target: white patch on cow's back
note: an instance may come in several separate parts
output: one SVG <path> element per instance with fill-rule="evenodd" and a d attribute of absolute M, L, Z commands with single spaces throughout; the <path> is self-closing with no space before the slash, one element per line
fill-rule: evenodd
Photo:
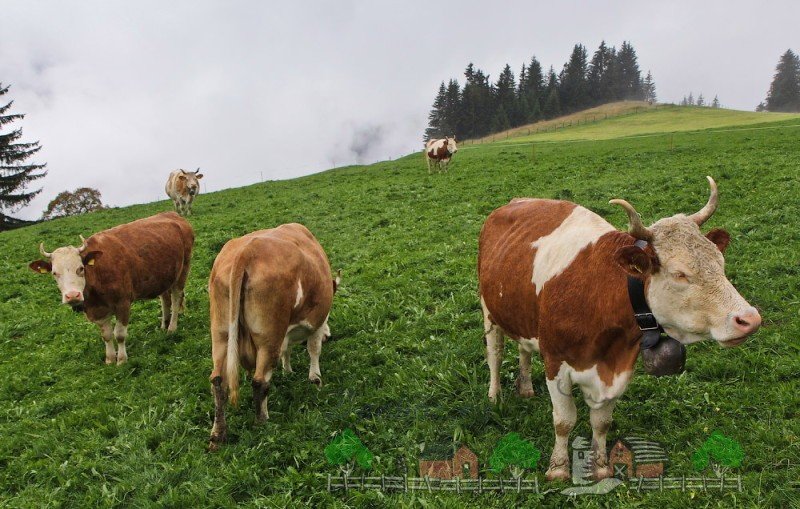
<path fill-rule="evenodd" d="M 294 309 L 298 307 L 302 301 L 303 297 L 303 291 L 301 281 L 298 280 L 298 284 L 296 300 L 294 305 Z"/>
<path fill-rule="evenodd" d="M 577 205 L 570 215 L 551 233 L 538 239 L 532 243 L 531 247 L 536 249 L 533 265 L 532 283 L 535 284 L 537 296 L 547 281 L 557 276 L 567 268 L 584 248 L 595 243 L 603 235 L 616 229 L 597 214 Z"/>
<path fill-rule="evenodd" d="M 562 361 L 559 371 L 554 381 L 558 384 L 558 390 L 565 394 L 570 394 L 572 383 L 580 387 L 587 405 L 591 408 L 599 408 L 611 401 L 617 399 L 625 392 L 632 375 L 632 371 L 626 371 L 615 374 L 610 386 L 601 380 L 596 364 L 589 369 L 577 371 L 567 363 Z M 548 379 L 548 384 L 552 383 Z"/>

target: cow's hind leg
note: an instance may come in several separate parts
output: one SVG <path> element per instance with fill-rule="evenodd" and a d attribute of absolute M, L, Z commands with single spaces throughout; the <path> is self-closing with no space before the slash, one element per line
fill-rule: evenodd
<path fill-rule="evenodd" d="M 309 381 L 321 388 L 322 384 L 319 362 L 319 358 L 321 353 L 322 343 L 325 336 L 325 331 L 329 331 L 327 325 L 323 325 L 310 336 L 307 341 L 307 348 L 310 360 L 309 375 Z"/>
<path fill-rule="evenodd" d="M 113 342 L 113 332 L 114 328 L 112 324 L 112 316 L 110 315 L 103 319 L 94 322 L 100 327 L 101 336 L 105 345 L 105 364 L 113 364 L 116 359 L 116 351 Z"/>
<path fill-rule="evenodd" d="M 280 340 L 276 335 L 268 334 L 259 334 L 252 331 L 252 336 L 256 349 L 256 359 L 255 368 L 252 381 L 254 409 L 256 413 L 256 421 L 260 423 L 268 419 L 268 394 L 272 376 L 280 353 L 281 344 L 285 334 L 280 335 Z"/>
<path fill-rule="evenodd" d="M 212 393 L 214 397 L 215 410 L 209 445 L 209 450 L 214 451 L 218 449 L 219 445 L 227 440 L 227 426 L 225 416 L 225 407 L 227 396 L 227 392 L 224 385 L 224 379 L 227 348 L 227 342 L 228 334 L 227 330 L 220 330 L 212 328 L 212 354 L 213 368 L 210 377 Z"/>
<path fill-rule="evenodd" d="M 171 314 L 171 295 L 169 291 L 168 291 L 160 295 L 161 309 L 162 309 L 161 320 L 161 329 L 166 329 L 169 324 L 169 318 Z"/>
<path fill-rule="evenodd" d="M 521 339 L 518 341 L 519 359 L 519 374 L 516 383 L 517 390 L 520 397 L 527 398 L 533 397 L 535 394 L 532 384 L 531 373 L 531 359 L 533 350 L 538 350 L 536 340 Z"/>
<path fill-rule="evenodd" d="M 568 453 L 568 439 L 577 419 L 577 413 L 574 399 L 571 392 L 572 382 L 568 374 L 559 374 L 552 380 L 546 380 L 553 407 L 553 419 L 555 431 L 555 442 L 546 476 L 546 480 L 568 480 L 570 476 L 570 465 Z"/>
<path fill-rule="evenodd" d="M 287 373 L 292 373 L 293 371 L 291 365 L 291 343 L 289 337 L 287 336 L 282 343 L 280 355 L 282 367 L 283 371 Z"/>

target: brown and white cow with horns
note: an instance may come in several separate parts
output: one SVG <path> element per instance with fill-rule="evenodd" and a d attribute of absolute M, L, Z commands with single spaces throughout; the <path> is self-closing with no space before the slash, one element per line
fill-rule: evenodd
<path fill-rule="evenodd" d="M 571 391 L 578 384 L 591 411 L 593 475 L 598 480 L 612 475 L 606 459 L 605 441 L 615 403 L 628 386 L 640 348 L 641 332 L 636 323 L 627 290 L 628 274 L 644 281 L 647 302 L 666 333 L 686 345 L 710 337 L 725 347 L 738 345 L 759 328 L 762 320 L 757 310 L 742 298 L 725 276 L 723 254 L 731 238 L 724 230 L 714 229 L 704 236 L 699 227 L 708 220 L 718 206 L 717 186 L 709 176 L 711 195 L 707 204 L 696 214 L 667 217 L 646 228 L 632 206 L 623 200 L 611 200 L 626 209 L 631 227 L 627 233 L 618 231 L 602 217 L 574 203 L 542 199 L 518 199 L 494 211 L 486 221 L 480 234 L 478 267 L 490 377 L 489 398 L 495 402 L 500 391 L 500 371 L 505 335 L 518 341 L 519 361 L 518 393 L 524 397 L 532 397 L 531 352 L 540 352 L 553 408 L 555 443 L 547 475 L 548 480 L 569 478 L 568 437 L 576 422 L 576 408 Z M 633 245 L 638 238 L 647 242 L 644 249 Z"/>
<path fill-rule="evenodd" d="M 183 216 L 187 216 L 191 214 L 191 209 L 194 198 L 199 194 L 200 190 L 199 180 L 203 178 L 203 174 L 199 173 L 200 167 L 193 172 L 180 169 L 171 172 L 165 186 L 165 191 L 169 198 L 173 201 L 176 211 Z"/>
<path fill-rule="evenodd" d="M 257 231 L 227 242 L 215 260 L 209 282 L 213 369 L 210 378 L 215 401 L 215 415 L 209 448 L 214 451 L 226 438 L 227 429 L 224 412 L 226 387 L 231 402 L 235 405 L 238 399 L 240 362 L 251 374 L 254 405 L 258 422 L 268 419 L 267 395 L 276 362 L 280 356 L 284 371 L 291 372 L 290 351 L 292 344 L 305 341 L 310 358 L 309 381 L 321 386 L 319 359 L 322 343 L 330 334 L 328 319 L 333 296 L 339 283 L 339 277 L 333 280 L 327 256 L 317 240 L 306 227 L 300 224 L 286 224 L 272 229 Z"/>
<path fill-rule="evenodd" d="M 452 157 L 458 150 L 455 138 L 455 136 L 441 139 L 432 139 L 427 142 L 424 153 L 428 168 L 429 173 L 432 173 L 432 165 L 437 167 L 438 170 L 446 172 L 450 161 Z"/>
<path fill-rule="evenodd" d="M 105 362 L 121 364 L 127 362 L 126 341 L 132 301 L 160 297 L 162 306 L 161 326 L 171 332 L 176 330 L 179 312 L 183 307 L 184 287 L 189 270 L 194 240 L 194 234 L 190 224 L 174 212 L 168 212 L 131 222 L 97 233 L 86 239 L 81 236 L 82 243 L 80 247 L 67 246 L 58 248 L 51 253 L 45 250 L 44 243 L 40 243 L 40 252 L 48 260 L 36 260 L 28 266 L 37 273 L 52 273 L 62 294 L 62 303 L 70 305 L 76 311 L 84 311 L 88 319 L 99 326 L 105 345 Z M 116 339 L 118 348 L 116 352 L 112 339 Z"/>

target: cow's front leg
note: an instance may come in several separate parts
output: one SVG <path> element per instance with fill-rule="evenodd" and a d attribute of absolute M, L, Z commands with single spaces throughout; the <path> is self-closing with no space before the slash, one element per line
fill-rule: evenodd
<path fill-rule="evenodd" d="M 553 407 L 553 418 L 555 433 L 555 442 L 548 469 L 546 473 L 546 479 L 550 481 L 555 480 L 570 480 L 570 465 L 568 451 L 568 443 L 569 435 L 575 424 L 577 416 L 576 406 L 571 391 L 572 383 L 568 374 L 559 374 L 553 380 L 547 379 L 547 385 Z"/>
<path fill-rule="evenodd" d="M 606 448 L 606 437 L 612 421 L 612 415 L 617 400 L 613 399 L 598 404 L 587 400 L 590 407 L 590 421 L 593 435 L 592 442 L 592 476 L 594 480 L 598 481 L 612 476 L 611 468 L 608 463 L 608 458 Z"/>
<path fill-rule="evenodd" d="M 128 359 L 126 348 L 127 331 L 128 327 L 126 322 L 124 323 L 118 318 L 114 328 L 114 335 L 117 342 L 117 348 L 116 361 L 117 365 L 124 364 Z"/>
<path fill-rule="evenodd" d="M 323 339 L 325 335 L 325 331 L 328 330 L 326 326 L 322 326 L 307 340 L 307 350 L 310 358 L 309 377 L 309 381 L 320 387 L 322 386 L 321 373 L 319 363 Z"/>
<path fill-rule="evenodd" d="M 168 326 L 171 313 L 171 296 L 169 291 L 164 293 L 160 297 L 162 313 L 161 316 L 161 329 L 166 329 Z"/>
<path fill-rule="evenodd" d="M 170 290 L 171 304 L 171 315 L 169 324 L 167 331 L 171 333 L 177 330 L 178 317 L 180 310 L 182 306 L 183 294 L 183 289 L 174 288 Z"/>
<path fill-rule="evenodd" d="M 113 341 L 113 332 L 112 317 L 110 316 L 95 322 L 98 326 L 100 328 L 101 336 L 105 344 L 105 364 L 113 364 L 116 359 L 116 353 Z"/>

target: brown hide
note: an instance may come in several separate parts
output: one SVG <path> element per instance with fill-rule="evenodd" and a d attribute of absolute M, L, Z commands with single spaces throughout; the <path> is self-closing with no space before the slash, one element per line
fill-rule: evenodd
<path fill-rule="evenodd" d="M 177 285 L 182 288 L 188 273 L 194 240 L 194 234 L 190 224 L 174 212 L 167 212 L 121 225 L 98 233 L 88 238 L 86 252 L 99 251 L 103 253 L 92 267 L 86 269 L 86 288 L 84 292 L 84 305 L 87 316 L 94 320 L 103 318 L 136 300 L 155 298 Z"/>
<path fill-rule="evenodd" d="M 532 280 L 533 263 L 536 251 L 531 245 L 536 240 L 553 232 L 570 214 L 577 205 L 568 202 L 551 200 L 516 200 L 496 210 L 487 218 L 480 235 L 478 265 L 480 292 L 492 322 L 513 338 L 538 339 L 547 377 L 554 379 L 563 360 L 578 371 L 597 365 L 600 378 L 610 386 L 614 375 L 632 369 L 639 351 L 638 340 L 641 334 L 635 323 L 627 292 L 627 274 L 616 262 L 616 252 L 620 247 L 633 244 L 635 239 L 626 233 L 611 232 L 601 236 L 595 244 L 584 249 L 563 272 L 549 280 L 538 295 Z"/>
<path fill-rule="evenodd" d="M 447 148 L 447 143 L 445 139 L 443 144 L 437 148 L 432 147 L 427 149 L 427 154 L 428 158 L 439 161 L 443 160 L 448 159 L 452 156 Z M 437 142 L 443 140 L 434 140 L 433 143 Z"/>

